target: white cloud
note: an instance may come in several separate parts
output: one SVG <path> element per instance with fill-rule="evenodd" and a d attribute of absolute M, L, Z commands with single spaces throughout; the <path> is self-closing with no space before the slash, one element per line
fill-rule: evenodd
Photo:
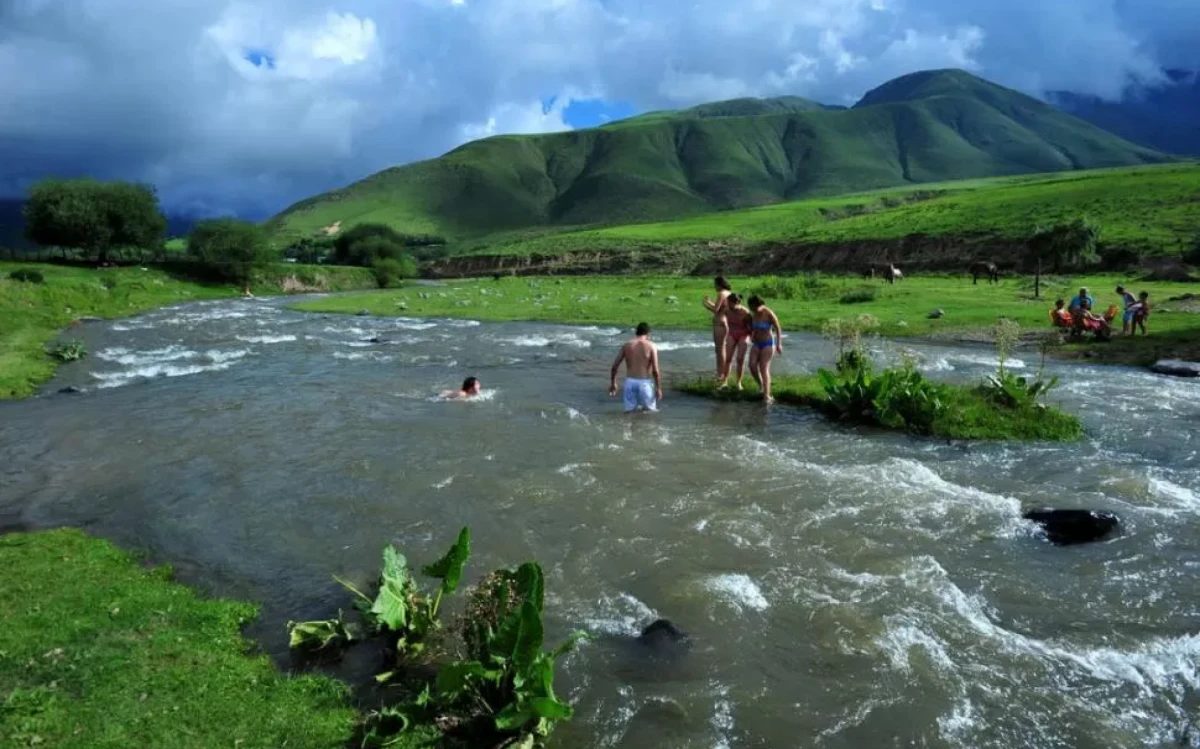
<path fill-rule="evenodd" d="M 1200 66 L 1200 5 L 1196 0 L 1058 0 L 1009 0 L 745 0 L 487 0 L 169 0 L 0 0 L 0 194 L 16 192 L 37 177 L 56 172 L 154 180 L 172 208 L 272 212 L 288 202 L 406 161 L 433 156 L 481 134 L 564 130 L 563 110 L 571 98 L 603 97 L 626 101 L 645 111 L 739 96 L 794 94 L 832 103 L 850 103 L 867 89 L 903 73 L 931 67 L 962 67 L 1029 92 L 1062 88 L 1103 95 L 1117 94 L 1130 74 L 1152 79 L 1161 64 Z M 246 59 L 249 53 L 267 55 L 275 65 L 257 65 Z M 547 112 L 539 102 L 551 92 L 563 92 Z"/>

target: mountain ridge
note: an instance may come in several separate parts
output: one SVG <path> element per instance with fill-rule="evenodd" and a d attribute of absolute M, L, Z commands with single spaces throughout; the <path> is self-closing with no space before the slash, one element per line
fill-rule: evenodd
<path fill-rule="evenodd" d="M 1039 100 L 955 69 L 904 75 L 866 93 L 852 108 L 837 109 L 796 97 L 719 101 L 672 113 L 649 113 L 595 128 L 540 135 L 500 135 L 464 144 L 437 158 L 389 168 L 350 185 L 300 201 L 267 221 L 280 244 L 294 241 L 341 220 L 343 230 L 356 223 L 379 221 L 405 232 L 442 235 L 452 240 L 541 226 L 605 225 L 663 220 L 800 198 L 938 181 L 1154 163 L 1170 160 L 1166 155 L 1123 140 Z"/>

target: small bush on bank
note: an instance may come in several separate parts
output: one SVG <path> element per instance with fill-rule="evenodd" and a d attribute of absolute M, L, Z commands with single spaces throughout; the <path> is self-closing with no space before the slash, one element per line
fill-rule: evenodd
<path fill-rule="evenodd" d="M 853 290 L 842 295 L 838 301 L 842 304 L 851 304 L 873 302 L 877 298 L 878 290 L 874 287 L 864 287 L 864 288 Z"/>
<path fill-rule="evenodd" d="M 44 275 L 39 271 L 31 269 L 19 269 L 9 273 L 9 278 L 14 281 L 38 284 L 44 283 Z"/>
<path fill-rule="evenodd" d="M 398 258 L 385 257 L 376 259 L 371 265 L 379 288 L 386 288 L 398 285 L 403 279 L 415 277 L 417 273 L 416 262 L 408 256 L 402 256 Z"/>
<path fill-rule="evenodd" d="M 65 362 L 75 361 L 84 358 L 87 354 L 87 350 L 84 344 L 78 340 L 73 339 L 60 342 L 54 346 L 49 351 L 50 355 L 59 360 Z"/>

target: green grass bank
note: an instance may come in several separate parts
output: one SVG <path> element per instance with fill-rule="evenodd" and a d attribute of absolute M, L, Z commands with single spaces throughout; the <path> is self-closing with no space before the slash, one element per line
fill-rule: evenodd
<path fill-rule="evenodd" d="M 171 581 L 169 567 L 145 568 L 131 555 L 76 529 L 0 535 L 0 605 L 6 613 L 0 631 L 0 745 L 17 748 L 92 749 L 131 747 L 163 749 L 210 749 L 217 746 L 244 749 L 332 749 L 348 746 L 357 718 L 345 686 L 324 677 L 282 675 L 265 656 L 249 655 L 250 643 L 241 635 L 241 627 L 256 614 L 254 605 L 201 598 L 186 587 Z"/>
<path fill-rule="evenodd" d="M 1029 403 L 1013 408 L 998 405 L 987 397 L 977 386 L 939 383 L 933 383 L 944 404 L 943 412 L 933 421 L 930 436 L 945 439 L 976 440 L 1070 441 L 1080 438 L 1083 433 L 1081 422 L 1075 417 L 1050 406 L 1042 407 Z M 772 393 L 777 402 L 795 406 L 812 408 L 836 419 L 817 375 L 781 375 L 772 377 Z M 722 401 L 761 403 L 761 393 L 751 378 L 747 377 L 742 391 L 731 388 L 720 389 L 714 381 L 699 379 L 677 385 L 677 389 L 685 393 Z M 889 428 L 873 424 L 873 428 Z"/>
<path fill-rule="evenodd" d="M 52 377 L 58 362 L 46 353 L 45 346 L 66 328 L 83 317 L 113 318 L 134 315 L 158 307 L 182 302 L 238 296 L 241 290 L 227 284 L 207 284 L 158 268 L 123 267 L 98 269 L 42 263 L 0 263 L 0 399 L 24 398 Z M 253 288 L 256 293 L 269 294 L 373 288 L 377 286 L 369 269 L 281 264 L 261 277 Z M 43 283 L 11 280 L 10 272 L 25 268 L 43 275 Z"/>
<path fill-rule="evenodd" d="M 1056 297 L 1070 298 L 1082 286 L 1089 287 L 1101 309 L 1118 302 L 1114 290 L 1119 283 L 1134 292 L 1148 291 L 1153 305 L 1148 338 L 1116 339 L 1108 343 L 1083 342 L 1055 349 L 1061 355 L 1087 355 L 1102 361 L 1145 365 L 1165 356 L 1200 357 L 1200 301 L 1167 302 L 1167 298 L 1200 292 L 1195 283 L 1141 282 L 1136 277 L 1116 274 L 1042 278 L 1041 298 L 1033 298 L 1033 278 L 1007 278 L 992 286 L 982 281 L 976 286 L 965 276 L 915 276 L 893 285 L 846 276 L 803 274 L 794 276 L 730 277 L 736 292 L 746 294 L 759 293 L 780 317 L 785 330 L 820 331 L 825 320 L 867 313 L 879 319 L 881 336 L 984 342 L 992 325 L 1002 316 L 1017 321 L 1025 332 L 1050 332 L 1048 313 Z M 704 296 L 714 294 L 710 278 L 671 276 L 572 276 L 568 277 L 509 277 L 450 282 L 440 286 L 409 286 L 401 289 L 331 297 L 299 303 L 295 307 L 307 311 L 468 318 L 490 321 L 539 321 L 572 324 L 602 324 L 630 328 L 644 320 L 654 328 L 708 330 L 711 316 L 700 303 Z M 941 318 L 929 318 L 930 311 L 943 310 Z"/>

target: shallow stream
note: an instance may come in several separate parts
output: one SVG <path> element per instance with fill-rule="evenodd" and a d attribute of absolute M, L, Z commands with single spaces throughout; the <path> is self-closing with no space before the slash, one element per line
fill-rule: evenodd
<path fill-rule="evenodd" d="M 0 523 L 78 525 L 177 565 L 183 577 L 210 592 L 262 602 L 265 616 L 254 632 L 273 653 L 285 649 L 284 620 L 328 616 L 349 601 L 330 574 L 366 582 L 377 572 L 381 547 L 391 541 L 417 562 L 435 559 L 464 524 L 475 534 L 469 578 L 535 558 L 547 569 L 549 631 L 631 634 L 656 617 L 668 617 L 693 635 L 694 651 L 674 668 L 626 663 L 600 642 L 586 645 L 563 664 L 560 689 L 576 703 L 577 717 L 555 734 L 558 747 L 1131 747 L 1175 745 L 1200 711 L 1200 390 L 1195 383 L 1124 369 L 1054 364 L 1064 382 L 1051 399 L 1084 417 L 1088 438 L 1078 445 L 951 444 L 833 425 L 789 407 L 715 403 L 669 392 L 658 415 L 628 417 L 606 393 L 608 368 L 624 333 L 616 328 L 331 316 L 291 312 L 278 299 L 198 303 L 81 329 L 91 357 L 63 368 L 41 397 L 0 407 Z M 1034 504 L 1102 508 L 1122 516 L 1124 533 L 1103 543 L 1061 549 L 1045 543 L 1019 515 Z M 995 368 L 988 348 L 920 347 L 929 374 L 951 380 L 977 379 Z M 667 375 L 709 371 L 712 356 L 705 333 L 657 334 Z M 776 372 L 811 371 L 832 357 L 820 338 L 791 334 Z M 475 402 L 441 402 L 436 395 L 469 374 L 480 376 L 488 395 Z M 1023 354 L 1013 365 L 1033 371 L 1038 361 Z M 83 394 L 54 394 L 72 384 Z"/>

